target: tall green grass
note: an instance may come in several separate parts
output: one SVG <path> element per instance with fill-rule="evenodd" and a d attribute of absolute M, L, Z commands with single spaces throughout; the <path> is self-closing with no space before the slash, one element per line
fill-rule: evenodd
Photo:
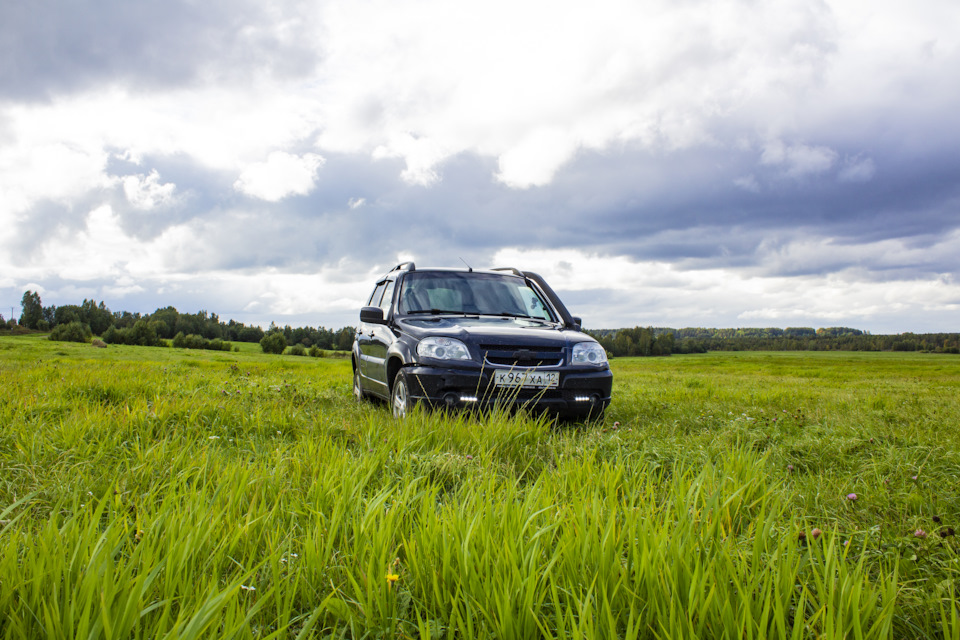
<path fill-rule="evenodd" d="M 947 533 L 960 522 L 957 498 L 960 360 L 949 356 L 870 354 L 730 354 L 614 361 L 615 400 L 603 425 L 554 425 L 541 416 L 415 413 L 404 423 L 394 422 L 385 407 L 351 401 L 349 361 L 163 349 L 54 344 L 27 336 L 0 339 L 0 620 L 0 637 L 159 637 L 668 638 L 960 637 L 957 539 Z"/>

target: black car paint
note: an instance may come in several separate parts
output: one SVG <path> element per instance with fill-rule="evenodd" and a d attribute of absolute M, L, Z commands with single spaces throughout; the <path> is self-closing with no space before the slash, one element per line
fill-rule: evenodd
<path fill-rule="evenodd" d="M 397 302 L 404 278 L 411 272 L 397 268 L 378 282 L 368 306 L 362 308 L 353 351 L 353 368 L 359 369 L 362 394 L 388 399 L 398 371 L 404 370 L 412 399 L 436 406 L 456 407 L 464 404 L 452 399 L 458 393 L 476 392 L 480 406 L 502 400 L 548 410 L 565 417 L 600 417 L 609 403 L 612 377 L 608 366 L 573 365 L 571 355 L 575 343 L 596 341 L 581 331 L 579 318 L 572 317 L 557 295 L 539 275 L 529 272 L 497 273 L 502 276 L 521 277 L 548 302 L 556 322 L 527 318 L 461 314 L 405 315 L 397 313 Z M 517 369 L 538 367 L 559 372 L 560 382 L 558 389 L 511 389 L 507 394 L 492 385 L 492 371 L 506 368 Z M 418 342 L 429 336 L 457 338 L 467 346 L 471 360 L 456 361 L 421 358 L 417 353 Z M 375 294 L 390 291 L 390 300 L 375 301 Z M 574 401 L 574 396 L 586 394 L 592 398 L 588 403 Z M 454 271 L 461 273 L 465 270 L 430 270 L 417 272 Z"/>

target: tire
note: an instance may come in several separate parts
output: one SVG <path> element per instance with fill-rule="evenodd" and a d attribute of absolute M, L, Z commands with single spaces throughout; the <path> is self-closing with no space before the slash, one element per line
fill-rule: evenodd
<path fill-rule="evenodd" d="M 401 370 L 396 375 L 391 391 L 391 398 L 390 403 L 393 416 L 399 420 L 404 420 L 412 408 L 413 404 L 409 392 L 409 387 L 405 372 Z"/>
<path fill-rule="evenodd" d="M 359 369 L 355 367 L 353 374 L 353 394 L 357 402 L 362 402 L 366 400 L 366 394 L 361 385 L 361 381 Z"/>

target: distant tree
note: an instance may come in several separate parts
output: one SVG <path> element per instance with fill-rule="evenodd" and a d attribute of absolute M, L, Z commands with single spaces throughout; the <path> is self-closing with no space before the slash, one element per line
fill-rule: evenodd
<path fill-rule="evenodd" d="M 309 347 L 314 343 L 310 337 L 311 329 L 307 327 L 299 327 L 292 330 L 288 339 L 291 344 L 299 343 L 306 347 Z"/>
<path fill-rule="evenodd" d="M 160 343 L 156 328 L 154 324 L 143 319 L 139 319 L 134 325 L 131 330 L 129 345 L 130 344 L 145 346 L 156 346 Z"/>
<path fill-rule="evenodd" d="M 240 329 L 237 336 L 237 340 L 244 342 L 255 342 L 259 343 L 265 335 L 263 330 L 260 327 L 254 326 L 244 327 Z"/>
<path fill-rule="evenodd" d="M 353 328 L 345 327 L 339 330 L 336 345 L 336 349 L 342 351 L 350 351 L 352 348 L 355 332 Z"/>
<path fill-rule="evenodd" d="M 98 304 L 93 300 L 84 299 L 81 308 L 81 319 L 88 324 L 94 334 L 100 335 L 112 325 L 114 319 L 112 314 L 103 301 Z"/>
<path fill-rule="evenodd" d="M 114 318 L 112 325 L 118 329 L 131 328 L 141 317 L 139 313 L 132 313 L 125 311 L 121 312 L 117 312 L 113 314 Z"/>
<path fill-rule="evenodd" d="M 111 325 L 108 329 L 101 334 L 101 337 L 104 342 L 110 344 L 123 344 L 121 330 L 114 325 Z"/>
<path fill-rule="evenodd" d="M 27 290 L 23 295 L 21 303 L 22 309 L 22 313 L 20 317 L 19 324 L 30 329 L 37 329 L 37 323 L 43 319 L 43 309 L 41 299 L 38 293 Z"/>
<path fill-rule="evenodd" d="M 215 313 L 210 313 L 209 317 L 205 317 L 205 321 L 203 325 L 202 332 L 203 337 L 210 339 L 215 339 L 222 338 L 223 334 L 223 330 L 217 314 Z M 206 316 L 206 312 L 201 312 L 205 314 Z"/>
<path fill-rule="evenodd" d="M 267 333 L 260 341 L 260 345 L 264 353 L 281 354 L 283 353 L 287 346 L 286 338 L 282 331 L 277 330 L 271 333 Z"/>
<path fill-rule="evenodd" d="M 75 305 L 62 305 L 64 306 L 57 307 L 54 312 L 54 324 L 57 325 L 67 324 L 73 322 L 83 322 L 82 308 Z"/>
<path fill-rule="evenodd" d="M 667 332 L 657 336 L 657 345 L 658 343 L 662 355 L 668 355 L 674 352 L 676 348 L 674 334 L 671 332 Z"/>
<path fill-rule="evenodd" d="M 168 339 L 174 336 L 174 328 L 177 326 L 180 314 L 172 305 L 162 309 L 158 309 L 150 316 L 151 320 L 157 322 L 158 335 L 162 338 Z"/>

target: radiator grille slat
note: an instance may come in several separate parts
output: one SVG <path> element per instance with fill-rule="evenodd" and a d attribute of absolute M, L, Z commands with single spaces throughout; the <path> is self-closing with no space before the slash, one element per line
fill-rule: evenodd
<path fill-rule="evenodd" d="M 487 345 L 481 344 L 480 347 L 487 362 L 494 365 L 524 368 L 547 367 L 555 367 L 563 364 L 564 356 L 563 346 L 499 345 Z"/>

